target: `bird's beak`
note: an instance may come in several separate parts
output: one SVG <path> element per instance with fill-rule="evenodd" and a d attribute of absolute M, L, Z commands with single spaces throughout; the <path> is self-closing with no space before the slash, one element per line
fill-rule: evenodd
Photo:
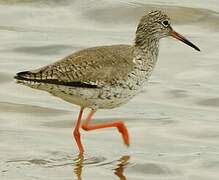
<path fill-rule="evenodd" d="M 193 48 L 198 51 L 200 51 L 200 49 L 188 40 L 184 37 L 178 33 L 173 30 L 170 32 L 170 34 L 171 36 L 183 42 Z"/>

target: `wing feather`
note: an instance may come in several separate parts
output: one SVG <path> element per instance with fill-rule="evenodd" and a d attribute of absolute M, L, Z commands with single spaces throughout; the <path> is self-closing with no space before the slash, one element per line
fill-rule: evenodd
<path fill-rule="evenodd" d="M 59 84 L 80 87 L 86 87 L 95 88 L 104 86 L 107 84 L 112 86 L 117 84 L 118 80 L 126 79 L 128 74 L 134 67 L 133 58 L 133 51 L 132 46 L 126 45 L 115 45 L 113 46 L 103 46 L 85 49 L 72 54 L 59 61 L 55 63 L 33 71 L 29 71 L 30 73 L 19 77 L 28 79 L 34 81 Z"/>

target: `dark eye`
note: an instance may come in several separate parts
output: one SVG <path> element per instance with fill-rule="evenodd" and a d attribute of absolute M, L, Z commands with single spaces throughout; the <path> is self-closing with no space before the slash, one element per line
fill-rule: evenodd
<path fill-rule="evenodd" d="M 166 20 L 165 19 L 162 23 L 166 28 L 169 24 L 170 23 Z"/>

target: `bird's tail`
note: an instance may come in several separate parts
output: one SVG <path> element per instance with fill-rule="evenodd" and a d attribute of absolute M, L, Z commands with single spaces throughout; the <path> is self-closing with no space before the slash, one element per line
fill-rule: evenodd
<path fill-rule="evenodd" d="M 23 81 L 22 80 L 26 81 L 30 81 L 35 79 L 36 75 L 37 74 L 30 71 L 22 71 L 24 72 L 20 72 L 16 74 L 17 75 L 13 77 L 16 79 L 19 80 Z"/>
<path fill-rule="evenodd" d="M 44 81 L 42 78 L 42 74 L 41 71 L 35 70 L 33 71 L 25 71 L 17 73 L 14 77 L 15 78 L 17 83 L 20 84 L 33 88 L 38 89 L 42 89 L 42 90 L 46 89 Z"/>

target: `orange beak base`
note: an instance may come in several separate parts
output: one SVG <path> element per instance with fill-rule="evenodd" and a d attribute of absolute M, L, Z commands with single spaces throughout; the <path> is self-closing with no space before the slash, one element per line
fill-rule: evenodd
<path fill-rule="evenodd" d="M 184 37 L 178 33 L 174 31 L 173 30 L 170 34 L 171 36 L 183 42 L 193 48 L 198 51 L 200 51 L 200 49 L 192 43 L 189 41 Z"/>

